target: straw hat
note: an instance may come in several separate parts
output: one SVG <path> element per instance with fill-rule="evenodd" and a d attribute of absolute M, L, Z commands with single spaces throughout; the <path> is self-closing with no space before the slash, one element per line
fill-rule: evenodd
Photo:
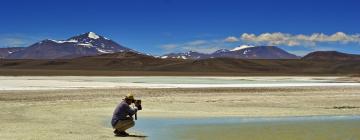
<path fill-rule="evenodd" d="M 134 100 L 135 100 L 134 97 L 134 95 L 132 94 L 127 94 L 129 95 L 125 96 L 125 99 Z"/>

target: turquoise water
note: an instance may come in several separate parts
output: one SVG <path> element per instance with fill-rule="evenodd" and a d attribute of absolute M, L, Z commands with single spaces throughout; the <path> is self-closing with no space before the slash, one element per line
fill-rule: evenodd
<path fill-rule="evenodd" d="M 327 116 L 305 117 L 291 117 L 269 118 L 260 118 L 262 117 L 248 118 L 241 117 L 233 118 L 172 118 L 142 118 L 140 117 L 136 122 L 136 126 L 130 130 L 148 136 L 147 139 L 154 140 L 167 140 L 171 139 L 174 140 L 196 140 L 200 139 L 209 140 L 216 140 L 220 139 L 225 140 L 234 140 L 232 139 L 241 140 L 287 140 L 285 139 L 294 140 L 360 140 L 360 116 Z"/>

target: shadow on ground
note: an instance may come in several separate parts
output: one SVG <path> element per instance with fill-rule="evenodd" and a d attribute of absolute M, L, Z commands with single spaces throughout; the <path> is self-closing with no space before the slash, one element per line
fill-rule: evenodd
<path fill-rule="evenodd" d="M 131 137 L 140 138 L 146 138 L 148 136 L 140 135 L 131 135 L 127 136 L 124 137 Z M 116 137 L 123 137 L 125 136 L 115 136 Z"/>

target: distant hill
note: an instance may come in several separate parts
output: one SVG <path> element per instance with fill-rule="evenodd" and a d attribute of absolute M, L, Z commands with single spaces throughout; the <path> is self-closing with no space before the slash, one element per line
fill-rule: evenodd
<path fill-rule="evenodd" d="M 220 58 L 226 58 L 247 59 L 297 59 L 301 58 L 293 54 L 287 52 L 275 46 L 243 46 L 245 45 L 238 47 L 231 50 L 222 49 L 210 54 L 206 54 L 190 51 L 191 52 L 181 53 L 175 53 L 167 54 L 160 57 L 162 58 L 168 58 L 189 59 L 199 59 Z"/>
<path fill-rule="evenodd" d="M 299 57 L 293 54 L 291 54 L 275 46 L 257 46 L 255 47 L 248 47 L 237 49 L 236 48 L 230 51 L 225 51 L 221 53 L 216 53 L 212 54 L 212 57 L 215 58 L 224 57 L 229 58 L 248 59 L 298 59 Z"/>
<path fill-rule="evenodd" d="M 0 58 L 5 58 L 9 56 L 11 54 L 15 52 L 20 51 L 26 48 L 22 47 L 12 47 L 10 48 L 0 48 Z"/>
<path fill-rule="evenodd" d="M 245 59 L 223 58 L 199 59 L 198 60 L 186 59 L 158 58 L 134 52 L 116 52 L 118 53 L 104 54 L 96 56 L 89 56 L 71 59 L 62 59 L 46 60 L 42 59 L 34 60 L 24 60 L 0 59 L 0 75 L 32 75 L 28 72 L 35 72 L 35 75 L 51 75 L 52 72 L 59 72 L 52 75 L 87 75 L 89 72 L 92 75 L 118 75 L 118 73 L 126 73 L 125 75 L 195 75 L 243 75 L 247 76 L 258 75 L 327 75 L 360 74 L 360 61 L 318 61 L 299 59 Z"/>
<path fill-rule="evenodd" d="M 11 59 L 67 59 L 79 57 L 84 56 L 91 56 L 109 53 L 121 52 L 134 51 L 121 45 L 111 40 L 92 32 L 88 32 L 81 35 L 72 37 L 66 40 L 51 40 L 49 39 L 38 42 L 22 50 L 14 52 L 4 58 Z"/>
<path fill-rule="evenodd" d="M 166 58 L 181 59 L 207 59 L 211 57 L 207 54 L 191 51 L 188 52 L 182 53 L 172 53 L 161 56 L 161 58 L 166 59 Z"/>
<path fill-rule="evenodd" d="M 301 59 L 306 60 L 339 60 L 343 61 L 360 60 L 360 55 L 351 54 L 343 53 L 335 51 L 317 51 L 308 54 Z"/>

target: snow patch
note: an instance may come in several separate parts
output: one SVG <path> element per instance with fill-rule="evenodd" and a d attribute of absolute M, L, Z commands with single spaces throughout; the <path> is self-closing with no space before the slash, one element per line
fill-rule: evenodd
<path fill-rule="evenodd" d="M 88 35 L 89 38 L 95 39 L 99 39 L 100 37 L 96 34 L 93 32 L 89 32 Z"/>
<path fill-rule="evenodd" d="M 87 47 L 89 48 L 94 46 L 92 44 L 82 43 L 78 43 L 77 45 Z"/>
<path fill-rule="evenodd" d="M 164 59 L 168 58 L 168 56 L 161 56 L 162 59 Z"/>
<path fill-rule="evenodd" d="M 59 40 L 61 41 L 57 40 L 49 40 L 51 41 L 59 44 L 66 43 L 77 43 L 78 41 L 74 39 L 70 40 Z M 42 43 L 42 42 L 41 41 L 41 43 Z"/>
<path fill-rule="evenodd" d="M 242 53 L 245 55 L 252 50 L 246 50 Z"/>
<path fill-rule="evenodd" d="M 249 45 L 242 45 L 240 46 L 235 48 L 230 51 L 236 51 L 248 48 L 256 47 L 255 46 Z"/>
<path fill-rule="evenodd" d="M 79 40 L 72 39 L 70 40 L 69 40 L 66 42 L 73 43 L 77 43 L 78 41 Z"/>
<path fill-rule="evenodd" d="M 110 50 L 105 50 L 98 48 L 96 48 L 98 52 L 103 53 L 114 53 L 114 51 Z"/>

